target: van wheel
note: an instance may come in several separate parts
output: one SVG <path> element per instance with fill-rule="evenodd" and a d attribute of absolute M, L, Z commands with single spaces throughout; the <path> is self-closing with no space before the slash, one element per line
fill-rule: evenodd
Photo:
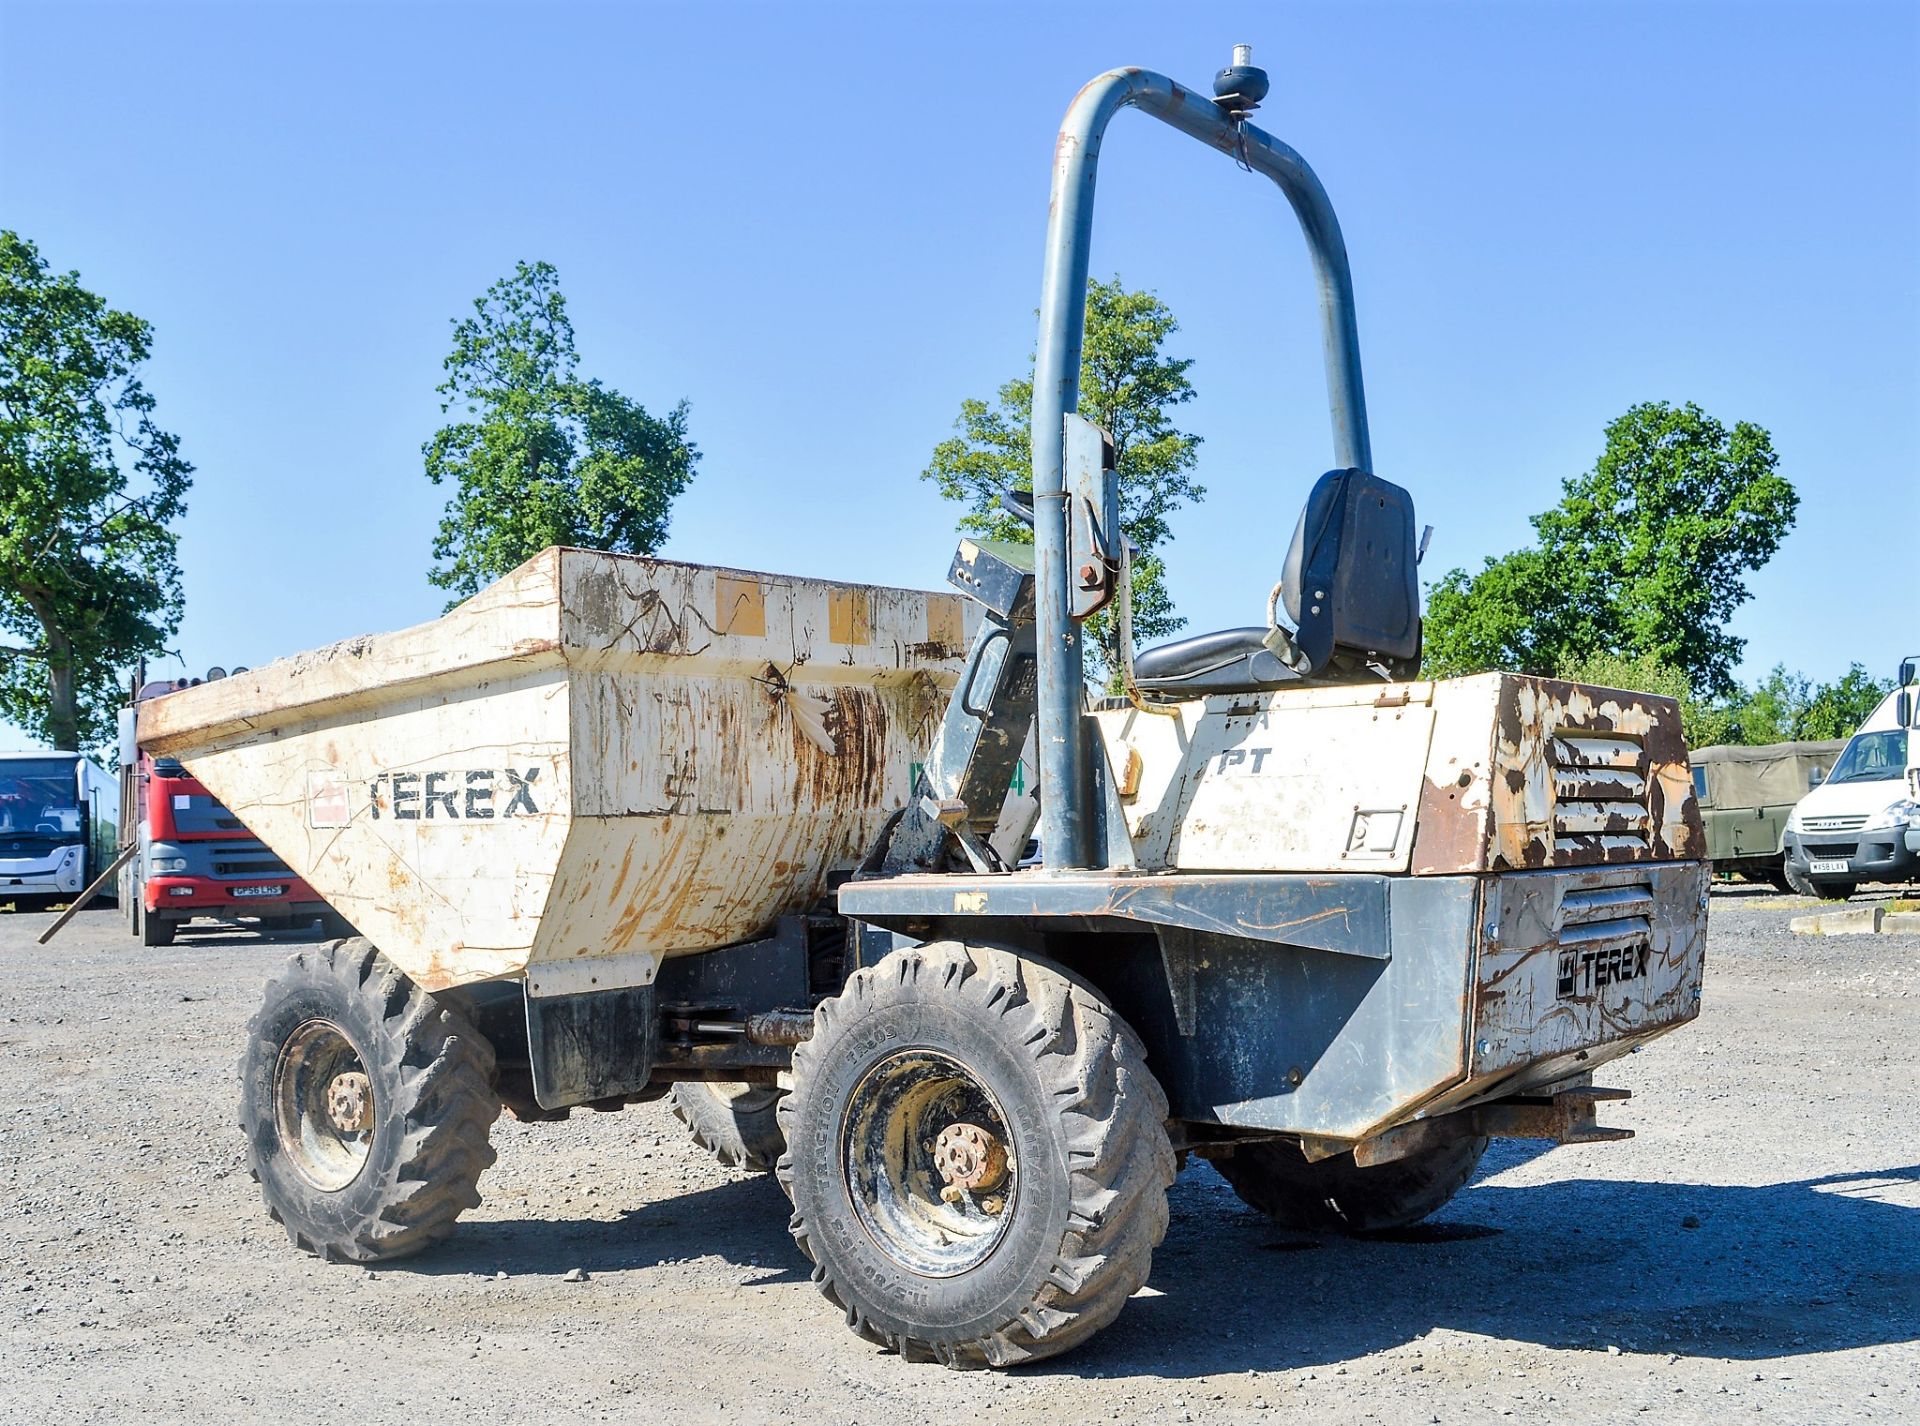
<path fill-rule="evenodd" d="M 1790 888 L 1798 894 L 1826 900 L 1843 900 L 1849 898 L 1857 889 L 1857 882 L 1817 882 L 1790 862 L 1785 865 L 1785 878 Z"/>
<path fill-rule="evenodd" d="M 814 1036 L 794 1049 L 793 1088 L 778 1107 L 788 1146 L 777 1170 L 795 1205 L 791 1229 L 823 1292 L 857 1333 L 906 1357 L 955 1367 L 1008 1366 L 1065 1352 L 1111 1321 L 1148 1276 L 1152 1251 L 1165 1232 L 1175 1160 L 1165 1127 L 1167 1106 L 1137 1037 L 1091 986 L 1048 962 L 995 949 L 943 942 L 894 952 L 850 977 L 841 995 L 817 1007 Z"/>
<path fill-rule="evenodd" d="M 1361 1168 L 1349 1152 L 1309 1163 L 1293 1141 L 1261 1141 L 1243 1144 L 1212 1160 L 1215 1168 L 1243 1201 L 1285 1228 L 1306 1232 L 1360 1235 L 1409 1227 L 1437 1211 L 1468 1183 L 1490 1141 L 1477 1136 L 1453 1140 L 1387 1163 Z"/>
<path fill-rule="evenodd" d="M 464 1017 L 422 990 L 361 939 L 305 946 L 268 987 L 240 1060 L 240 1120 L 251 1170 L 271 1214 L 298 1248 L 333 1261 L 377 1262 L 413 1254 L 451 1235 L 459 1214 L 480 1204 L 476 1180 L 496 1159 L 487 1138 L 500 1109 L 492 1047 Z"/>
<path fill-rule="evenodd" d="M 736 1082 L 685 1082 L 676 1083 L 672 1090 L 672 1110 L 690 1132 L 695 1143 L 726 1165 L 757 1173 L 771 1172 L 786 1145 L 777 1118 L 777 1106 L 784 1093 L 773 1086 Z"/>

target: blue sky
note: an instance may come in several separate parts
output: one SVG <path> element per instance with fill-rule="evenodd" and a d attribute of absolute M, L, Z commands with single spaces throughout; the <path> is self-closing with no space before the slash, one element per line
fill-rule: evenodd
<path fill-rule="evenodd" d="M 249 663 L 434 616 L 444 599 L 424 578 L 442 494 L 420 472 L 452 319 L 520 257 L 558 266 L 586 371 L 659 411 L 686 396 L 704 458 L 664 554 L 769 570 L 937 588 L 953 548 L 953 514 L 917 476 L 966 395 L 990 393 L 1031 351 L 1052 136 L 1078 84 L 1113 65 L 1140 64 L 1202 86 L 1242 41 L 1274 77 L 1260 121 L 1313 162 L 1341 214 L 1355 275 L 1376 464 L 1436 527 L 1427 575 L 1518 546 L 1563 479 L 1591 467 L 1605 422 L 1638 399 L 1694 400 L 1719 418 L 1764 424 L 1802 495 L 1801 519 L 1735 621 L 1752 677 L 1779 660 L 1825 679 L 1856 659 L 1882 675 L 1919 644 L 1914 548 L 1920 477 L 1920 6 L 1893 4 L 698 5 L 88 5 L 0 5 L 0 219 L 158 333 L 147 382 L 198 471 L 182 544 L 188 606 L 173 672 Z M 1103 154 L 1094 269 L 1158 291 L 1184 323 L 1172 349 L 1193 357 L 1206 503 L 1175 517 L 1171 588 L 1193 631 L 1258 621 L 1304 492 L 1332 454 L 1304 246 L 1278 193 L 1148 119 L 1123 114 Z"/>

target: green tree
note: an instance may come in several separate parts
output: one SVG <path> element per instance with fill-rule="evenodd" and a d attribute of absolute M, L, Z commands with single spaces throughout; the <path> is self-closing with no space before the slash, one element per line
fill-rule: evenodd
<path fill-rule="evenodd" d="M 8 639 L 0 672 L 0 714 L 60 750 L 77 750 L 109 741 L 120 694 L 119 671 L 140 657 L 163 653 L 181 618 L 182 594 L 172 522 L 183 515 L 193 467 L 180 456 L 178 439 L 155 423 L 155 401 L 138 374 L 153 341 L 149 324 L 82 287 L 77 272 L 54 275 L 34 244 L 12 231 L 0 232 L 0 632 Z"/>
<path fill-rule="evenodd" d="M 1892 687 L 1891 679 L 1877 679 L 1856 662 L 1835 682 L 1816 685 L 1802 673 L 1791 673 L 1779 664 L 1760 683 L 1737 699 L 1730 712 L 1739 728 L 1739 741 L 1751 744 L 1805 740 L 1822 740 L 1848 737 L 1872 713 Z"/>
<path fill-rule="evenodd" d="M 1892 679 L 1876 679 L 1860 664 L 1854 662 L 1840 679 L 1817 687 L 1794 734 L 1797 739 L 1814 740 L 1850 737 L 1893 688 Z"/>
<path fill-rule="evenodd" d="M 454 348 L 446 360 L 441 411 L 464 417 L 438 431 L 423 448 L 428 479 L 454 485 L 433 546 L 432 582 L 464 598 L 550 545 L 561 544 L 622 553 L 653 553 L 666 539 L 672 503 L 690 482 L 700 454 L 688 438 L 688 405 L 683 399 L 662 419 L 597 380 L 582 380 L 558 274 L 550 264 L 521 262 L 474 303 L 474 314 L 454 324 Z"/>
<path fill-rule="evenodd" d="M 1176 428 L 1173 411 L 1195 397 L 1188 375 L 1192 360 L 1166 356 L 1163 343 L 1180 328 L 1169 307 L 1149 291 L 1128 291 L 1117 276 L 1111 282 L 1089 281 L 1080 383 L 1079 413 L 1103 427 L 1114 441 L 1123 528 L 1136 548 L 1131 581 L 1133 633 L 1141 640 L 1163 637 L 1185 626 L 1167 594 L 1163 548 L 1172 538 L 1170 515 L 1185 504 L 1201 501 L 1206 491 L 1193 479 L 1201 438 Z M 937 445 L 922 478 L 933 482 L 943 496 L 966 506 L 959 528 L 991 539 L 1031 542 L 1031 530 L 998 506 L 1003 490 L 1031 490 L 1032 357 L 1026 375 L 1004 383 L 994 400 L 964 399 L 953 436 Z M 1110 609 L 1090 620 L 1097 673 L 1112 670 L 1118 663 L 1116 622 Z"/>
<path fill-rule="evenodd" d="M 1813 695 L 1811 680 L 1804 674 L 1788 671 L 1783 664 L 1778 664 L 1750 690 L 1745 690 L 1733 700 L 1732 709 L 1739 731 L 1737 741 L 1754 745 L 1797 740 Z"/>
<path fill-rule="evenodd" d="M 1477 574 L 1456 567 L 1432 586 L 1427 605 L 1425 667 L 1438 676 L 1504 667 L 1537 673 L 1608 651 L 1647 656 L 1684 674 L 1691 687 L 1711 696 L 1730 696 L 1743 641 L 1725 631 L 1729 616 L 1750 597 L 1744 577 L 1767 562 L 1794 521 L 1799 497 L 1780 473 L 1767 430 L 1743 421 L 1729 428 L 1694 406 L 1651 402 L 1634 406 L 1607 427 L 1605 447 L 1593 471 L 1565 482 L 1560 504 L 1532 519 L 1538 544 L 1488 562 Z"/>

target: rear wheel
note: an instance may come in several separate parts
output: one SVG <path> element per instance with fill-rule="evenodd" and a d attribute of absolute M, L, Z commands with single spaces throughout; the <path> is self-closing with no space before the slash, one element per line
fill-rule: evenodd
<path fill-rule="evenodd" d="M 242 1125 L 251 1169 L 271 1214 L 299 1248 L 331 1260 L 375 1262 L 409 1255 L 449 1236 L 460 1213 L 478 1205 L 477 1179 L 496 1158 L 487 1138 L 500 1109 L 492 1048 L 464 1017 L 425 993 L 362 939 L 304 947 L 268 987 L 262 1007 L 251 1022 L 240 1064 Z"/>
<path fill-rule="evenodd" d="M 1489 1142 L 1486 1137 L 1467 1137 L 1381 1164 L 1361 1168 L 1350 1152 L 1310 1163 L 1293 1141 L 1265 1141 L 1238 1145 L 1232 1152 L 1213 1159 L 1214 1166 L 1242 1200 L 1282 1226 L 1305 1232 L 1355 1234 L 1389 1231 L 1414 1225 L 1439 1209 L 1469 1181 Z"/>
<path fill-rule="evenodd" d="M 777 1170 L 794 1203 L 793 1236 L 815 1266 L 815 1280 L 857 1333 L 912 1359 L 941 1361 L 952 1367 L 1007 1366 L 1064 1352 L 1112 1320 L 1145 1279 L 1166 1225 L 1175 1161 L 1165 1128 L 1166 1102 L 1135 1034 L 1090 986 L 1049 963 L 999 950 L 946 942 L 899 950 L 850 977 L 842 994 L 818 1007 L 814 1035 L 794 1051 L 794 1088 L 778 1107 L 789 1148 Z"/>
<path fill-rule="evenodd" d="M 675 1083 L 672 1092 L 672 1110 L 688 1129 L 695 1143 L 726 1165 L 758 1173 L 772 1172 L 785 1146 L 776 1111 L 784 1092 L 772 1086 L 735 1082 L 690 1082 Z"/>

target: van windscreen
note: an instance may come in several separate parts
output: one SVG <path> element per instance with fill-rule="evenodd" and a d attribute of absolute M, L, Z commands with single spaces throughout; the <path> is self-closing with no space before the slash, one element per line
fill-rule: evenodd
<path fill-rule="evenodd" d="M 1828 784 L 1864 781 L 1899 780 L 1906 774 L 1907 732 L 1902 729 L 1858 733 L 1848 743 L 1835 762 L 1826 780 Z"/>

